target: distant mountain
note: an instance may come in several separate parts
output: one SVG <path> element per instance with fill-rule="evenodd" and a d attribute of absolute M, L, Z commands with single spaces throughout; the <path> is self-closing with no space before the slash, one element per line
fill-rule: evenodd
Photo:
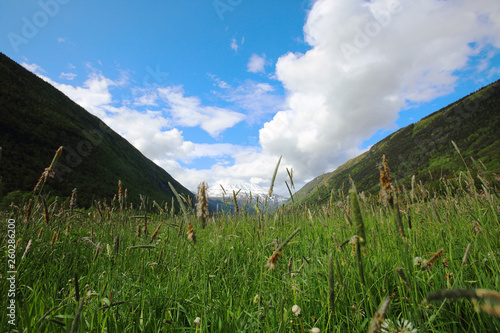
<path fill-rule="evenodd" d="M 51 85 L 0 53 L 0 145 L 1 149 L 0 172 L 0 200 L 8 195 L 4 202 L 9 200 L 17 194 L 31 192 L 45 168 L 49 166 L 56 151 L 61 145 L 65 147 L 56 170 L 55 179 L 48 179 L 44 192 L 49 191 L 52 196 L 67 197 L 71 195 L 73 188 L 77 188 L 79 206 L 89 206 L 93 199 L 103 198 L 111 200 L 118 191 L 118 181 L 121 180 L 124 188 L 128 189 L 128 201 L 138 203 L 140 194 L 158 202 L 167 201 L 170 205 L 173 194 L 167 183 L 171 182 L 179 193 L 193 197 L 191 193 L 164 170 L 147 158 L 127 141 L 96 117 L 89 113 Z"/>
<path fill-rule="evenodd" d="M 236 198 L 239 205 L 244 204 L 253 207 L 258 197 L 259 204 L 264 204 L 267 198 L 268 207 L 275 208 L 284 203 L 289 199 L 275 194 L 270 197 L 268 197 L 269 190 L 255 184 L 247 183 L 235 183 L 228 180 L 224 180 L 216 184 L 212 184 L 209 188 L 207 192 L 209 200 L 221 202 L 230 202 L 233 198 L 233 192 L 237 194 Z"/>
<path fill-rule="evenodd" d="M 344 164 L 332 172 L 316 177 L 294 194 L 295 203 L 323 204 L 328 201 L 332 192 L 336 192 L 343 187 L 345 192 L 349 187 L 349 176 L 355 183 L 358 191 L 364 191 L 375 193 L 379 191 L 379 171 L 377 166 L 381 163 L 384 154 L 390 167 L 391 177 L 400 185 L 410 186 L 411 176 L 415 175 L 417 182 L 421 181 L 431 189 L 440 189 L 440 178 L 452 178 L 460 171 L 466 170 L 463 161 L 450 141 L 454 141 L 459 148 L 469 167 L 476 174 L 489 175 L 492 180 L 495 173 L 500 175 L 500 80 L 489 85 L 430 115 L 415 123 L 401 129 L 372 146 L 368 151 Z"/>

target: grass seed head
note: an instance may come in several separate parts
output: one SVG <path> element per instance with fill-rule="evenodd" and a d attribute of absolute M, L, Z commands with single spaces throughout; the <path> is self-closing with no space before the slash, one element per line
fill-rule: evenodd
<path fill-rule="evenodd" d="M 444 252 L 444 249 L 442 248 L 432 256 L 429 260 L 425 261 L 421 268 L 422 271 L 427 269 L 431 267 L 437 259 L 441 257 L 443 252 Z"/>
<path fill-rule="evenodd" d="M 202 228 L 205 228 L 206 223 L 206 219 L 207 219 L 209 214 L 208 207 L 208 197 L 207 193 L 208 187 L 205 182 L 202 182 L 198 187 L 197 201 L 196 206 L 196 213 L 197 217 L 201 220 Z"/>
<path fill-rule="evenodd" d="M 188 233 L 188 240 L 196 244 L 196 238 L 195 231 L 192 225 L 188 225 L 187 227 Z"/>
<path fill-rule="evenodd" d="M 37 239 L 38 239 L 40 240 L 42 236 L 44 231 L 43 227 L 41 227 L 38 234 Z"/>
<path fill-rule="evenodd" d="M 22 261 L 26 256 L 30 250 L 32 245 L 32 241 L 31 238 L 28 242 L 24 252 L 21 258 Z"/>
<path fill-rule="evenodd" d="M 114 250 L 115 254 L 118 254 L 119 250 L 120 240 L 119 241 L 119 236 L 116 236 L 114 239 Z"/>
<path fill-rule="evenodd" d="M 77 188 L 74 188 L 72 191 L 72 193 L 70 201 L 70 210 L 74 210 L 72 209 L 76 208 L 77 196 Z"/>
<path fill-rule="evenodd" d="M 157 237 L 159 233 L 160 228 L 163 223 L 159 223 L 161 224 L 159 225 L 158 226 L 155 230 L 152 236 L 151 235 L 151 240 L 149 241 L 153 242 L 156 237 L 157 239 Z"/>

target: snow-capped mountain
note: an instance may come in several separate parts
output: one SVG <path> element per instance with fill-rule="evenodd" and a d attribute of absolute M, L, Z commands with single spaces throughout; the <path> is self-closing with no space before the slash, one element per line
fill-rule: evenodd
<path fill-rule="evenodd" d="M 267 197 L 270 204 L 275 205 L 279 205 L 287 201 L 288 198 L 274 194 L 268 199 L 268 194 L 269 190 L 258 185 L 250 183 L 236 183 L 228 181 L 222 181 L 212 184 L 210 184 L 207 192 L 209 198 L 218 199 L 225 198 L 227 202 L 233 199 L 233 192 L 238 193 L 237 198 L 238 202 L 249 202 L 251 193 L 253 203 L 258 197 L 260 203 L 264 203 Z"/>

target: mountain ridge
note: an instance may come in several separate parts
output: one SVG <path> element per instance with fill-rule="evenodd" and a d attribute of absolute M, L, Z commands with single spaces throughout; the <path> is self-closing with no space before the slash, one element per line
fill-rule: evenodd
<path fill-rule="evenodd" d="M 159 202 L 171 201 L 173 194 L 167 183 L 171 182 L 179 193 L 195 198 L 190 192 L 163 169 L 147 158 L 127 141 L 98 118 L 88 112 L 51 85 L 0 52 L 0 106 L 2 114 L 0 121 L 0 145 L 2 149 L 2 157 L 0 165 L 0 198 L 5 198 L 10 192 L 12 197 L 14 192 L 29 193 L 34 187 L 41 174 L 50 163 L 56 150 L 64 145 L 63 153 L 56 168 L 55 177 L 47 182 L 46 188 L 54 196 L 70 197 L 73 188 L 77 188 L 80 206 L 89 206 L 94 199 L 111 199 L 118 191 L 118 181 L 121 180 L 123 187 L 128 189 L 129 202 L 140 203 L 140 195 L 144 195 Z"/>
<path fill-rule="evenodd" d="M 233 192 L 237 194 L 236 198 L 238 202 L 254 206 L 258 198 L 260 204 L 264 204 L 266 201 L 271 208 L 275 208 L 280 205 L 286 202 L 289 199 L 282 196 L 274 194 L 269 198 L 268 192 L 270 191 L 256 184 L 250 183 L 235 183 L 228 180 L 223 180 L 216 183 L 218 185 L 213 185 L 209 187 L 207 192 L 209 199 L 221 202 L 230 202 L 233 198 Z"/>
<path fill-rule="evenodd" d="M 305 185 L 294 194 L 295 203 L 324 204 L 333 192 L 349 186 L 349 178 L 354 181 L 358 190 L 374 193 L 379 191 L 379 174 L 377 166 L 382 160 L 382 156 L 386 155 L 393 179 L 400 185 L 408 185 L 415 174 L 417 180 L 434 187 L 439 187 L 439 178 L 444 177 L 453 177 L 457 171 L 465 168 L 451 141 L 455 142 L 466 160 L 477 159 L 486 166 L 487 171 L 491 174 L 500 172 L 500 87 L 500 79 L 424 117 L 419 121 L 398 130 L 376 143 L 367 151 L 343 164 L 333 171 L 317 177 Z M 480 172 L 487 172 L 480 167 L 473 165 Z"/>

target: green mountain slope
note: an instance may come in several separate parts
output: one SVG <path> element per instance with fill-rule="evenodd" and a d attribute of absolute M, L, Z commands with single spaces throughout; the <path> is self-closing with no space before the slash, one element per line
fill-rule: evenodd
<path fill-rule="evenodd" d="M 76 104 L 55 88 L 4 55 L 0 53 L 0 147 L 2 147 L 0 165 L 0 200 L 10 192 L 18 190 L 27 192 L 32 191 L 44 169 L 49 166 L 56 151 L 60 146 L 65 146 L 54 178 L 48 180 L 44 192 L 50 190 L 51 195 L 70 196 L 74 187 L 78 189 L 78 202 L 80 206 L 89 206 L 93 199 L 101 198 L 110 199 L 117 193 L 119 179 L 128 190 L 129 202 L 138 202 L 140 194 L 158 202 L 170 201 L 173 195 L 168 185 L 168 181 L 181 193 L 187 196 L 193 195 L 165 171 L 147 158 L 123 138 L 98 119 Z"/>
<path fill-rule="evenodd" d="M 456 142 L 469 168 L 486 170 L 491 174 L 495 173 L 500 174 L 500 80 L 489 85 L 430 115 L 415 123 L 401 129 L 372 146 L 370 150 L 344 164 L 332 172 L 318 177 L 309 182 L 294 195 L 295 203 L 321 204 L 329 200 L 332 190 L 337 191 L 342 187 L 349 188 L 349 176 L 355 181 L 358 191 L 379 192 L 379 174 L 378 166 L 385 154 L 391 170 L 391 175 L 398 185 L 408 185 L 413 175 L 420 181 L 429 186 L 438 186 L 440 177 L 448 178 L 454 177 L 459 170 L 465 170 L 464 163 L 450 141 Z M 473 162 L 472 157 L 477 163 Z"/>

